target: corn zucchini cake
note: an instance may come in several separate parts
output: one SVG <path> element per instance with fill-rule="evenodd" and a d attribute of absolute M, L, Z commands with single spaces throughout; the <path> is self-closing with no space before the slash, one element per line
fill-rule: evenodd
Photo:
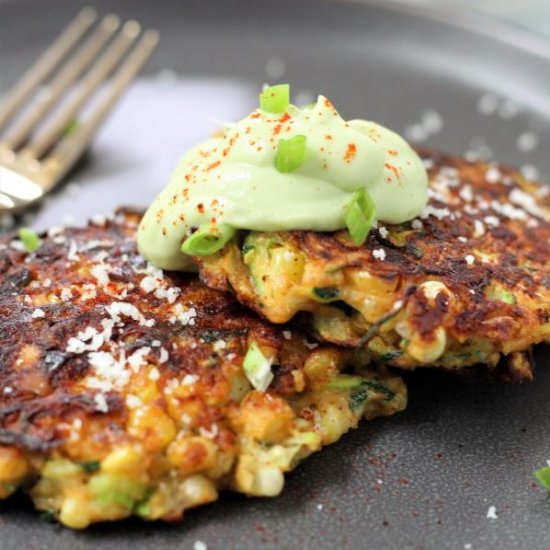
<path fill-rule="evenodd" d="M 134 237 L 140 215 L 128 210 L 80 229 L 54 229 L 40 236 L 27 232 L 4 238 L 0 244 L 0 498 L 6 498 L 19 489 L 27 491 L 38 509 L 49 513 L 71 528 L 84 528 L 94 522 L 137 516 L 149 520 L 176 520 L 188 509 L 216 500 L 219 490 L 230 489 L 252 496 L 275 496 L 282 490 L 285 474 L 309 454 L 335 441 L 362 418 L 391 415 L 406 406 L 406 390 L 401 379 L 380 366 L 371 366 L 364 351 L 316 343 L 295 328 L 274 326 L 243 307 L 228 294 L 205 287 L 194 275 L 166 273 L 146 263 L 138 254 Z"/>
<path fill-rule="evenodd" d="M 242 231 L 219 252 L 195 257 L 202 281 L 213 288 L 232 291 L 240 301 L 274 323 L 284 323 L 294 318 L 321 340 L 346 346 L 365 348 L 376 363 L 408 368 L 436 366 L 454 370 L 482 363 L 494 368 L 504 356 L 507 374 L 514 380 L 530 379 L 532 375 L 531 346 L 550 339 L 550 233 L 548 188 L 525 180 L 519 173 L 501 166 L 425 151 L 420 154 L 429 173 L 429 201 L 419 217 L 401 224 L 379 224 L 372 228 L 365 243 L 356 246 L 346 230 L 329 233 L 310 231 L 288 231 L 272 232 Z"/>

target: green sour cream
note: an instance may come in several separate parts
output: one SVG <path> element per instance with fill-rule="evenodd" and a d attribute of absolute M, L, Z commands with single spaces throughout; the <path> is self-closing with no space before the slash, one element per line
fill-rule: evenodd
<path fill-rule="evenodd" d="M 161 268 L 171 270 L 194 270 L 191 258 L 180 251 L 182 243 L 192 230 L 204 224 L 224 224 L 232 228 L 261 231 L 298 230 L 333 231 L 346 227 L 345 213 L 355 191 L 364 186 L 375 204 L 377 221 L 391 223 L 405 222 L 419 215 L 427 202 L 428 178 L 421 160 L 404 139 L 395 133 L 373 122 L 361 120 L 344 121 L 327 98 L 320 96 L 312 107 L 300 109 L 290 104 L 283 112 L 274 114 L 257 109 L 244 119 L 231 126 L 223 136 L 205 141 L 187 152 L 174 172 L 168 185 L 157 197 L 147 211 L 139 227 L 138 248 L 144 257 Z M 279 139 L 287 140 L 298 135 L 306 136 L 306 155 L 301 165 L 291 172 L 281 173 L 275 168 L 275 157 Z"/>

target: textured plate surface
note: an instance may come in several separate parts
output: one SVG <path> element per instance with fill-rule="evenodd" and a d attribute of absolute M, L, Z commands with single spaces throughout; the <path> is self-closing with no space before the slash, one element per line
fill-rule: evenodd
<path fill-rule="evenodd" d="M 198 0 L 152 2 L 132 0 L 95 0 L 100 12 L 114 11 L 160 29 L 163 38 L 146 74 L 132 89 L 101 132 L 84 167 L 24 222 L 40 228 L 84 219 L 126 203 L 143 207 L 166 182 L 167 175 L 185 148 L 208 134 L 217 124 L 209 119 L 229 120 L 245 114 L 255 102 L 257 90 L 264 81 L 290 81 L 304 103 L 317 91 L 330 97 L 346 117 L 373 118 L 425 144 L 455 153 L 486 156 L 543 177 L 550 172 L 550 98 L 547 85 L 550 72 L 550 46 L 495 23 L 450 12 L 435 14 L 386 3 L 374 4 L 303 0 L 207 2 Z M 24 499 L 0 505 L 1 549 L 24 549 L 193 548 L 194 541 L 204 541 L 210 548 L 411 548 L 438 549 L 547 548 L 550 504 L 543 490 L 533 484 L 532 471 L 550 459 L 550 377 L 548 349 L 537 349 L 537 374 L 534 384 L 512 387 L 488 384 L 466 385 L 427 372 L 411 376 L 410 409 L 395 418 L 370 422 L 302 465 L 289 479 L 282 497 L 261 501 L 227 495 L 222 501 L 189 514 L 182 525 L 150 525 L 137 522 L 97 526 L 84 533 L 74 533 L 37 518 Z M 72 0 L 5 0 L 0 3 L 0 89 L 6 88 L 84 3 Z M 486 518 L 490 506 L 495 506 L 497 519 Z"/>

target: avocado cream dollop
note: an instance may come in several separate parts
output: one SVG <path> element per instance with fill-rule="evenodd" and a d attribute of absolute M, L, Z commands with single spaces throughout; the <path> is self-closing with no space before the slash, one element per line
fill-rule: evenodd
<path fill-rule="evenodd" d="M 355 193 L 364 187 L 374 204 L 377 220 L 389 223 L 402 223 L 419 215 L 427 202 L 428 177 L 421 160 L 405 140 L 390 130 L 373 122 L 362 120 L 345 121 L 327 98 L 320 96 L 314 105 L 302 109 L 290 104 L 282 112 L 274 113 L 258 109 L 232 126 L 221 136 L 210 139 L 194 147 L 185 154 L 173 174 L 168 185 L 157 197 L 146 212 L 138 230 L 138 248 L 144 257 L 161 268 L 171 270 L 193 270 L 192 258 L 181 251 L 182 244 L 195 229 L 206 224 L 228 228 L 261 231 L 298 230 L 331 231 L 346 228 L 346 211 Z M 305 136 L 305 155 L 299 166 L 289 171 L 280 171 L 275 162 L 279 140 L 289 140 L 297 136 Z"/>

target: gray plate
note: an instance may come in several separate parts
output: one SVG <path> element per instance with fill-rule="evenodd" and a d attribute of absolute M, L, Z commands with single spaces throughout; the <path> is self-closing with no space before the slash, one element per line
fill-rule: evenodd
<path fill-rule="evenodd" d="M 162 42 L 144 78 L 137 83 L 99 136 L 85 167 L 26 222 L 41 227 L 108 211 L 121 203 L 143 205 L 160 189 L 180 153 L 215 127 L 208 118 L 233 119 L 249 110 L 263 81 L 290 81 L 305 102 L 312 91 L 330 96 L 346 117 L 373 118 L 427 144 L 455 153 L 486 156 L 542 175 L 550 173 L 550 96 L 548 92 L 550 49 L 544 42 L 493 21 L 449 11 L 429 11 L 386 2 L 364 4 L 339 1 L 213 2 L 197 0 L 152 2 L 96 0 L 100 11 L 114 10 L 161 30 Z M 536 383 L 515 387 L 487 384 L 465 385 L 438 375 L 419 373 L 411 377 L 410 409 L 394 418 L 366 423 L 337 444 L 306 461 L 288 480 L 283 496 L 267 501 L 226 495 L 217 503 L 190 513 L 181 525 L 150 525 L 134 521 L 97 526 L 84 533 L 75 533 L 39 519 L 24 500 L 1 505 L 0 548 L 19 549 L 190 548 L 199 539 L 211 548 L 423 548 L 428 549 L 549 548 L 550 503 L 543 490 L 533 484 L 532 471 L 550 459 L 550 371 L 543 369 L 550 359 L 547 349 L 538 349 Z M 64 0 L 0 1 L 0 87 L 5 89 L 74 14 L 81 2 Z M 495 506 L 498 519 L 487 519 L 488 507 Z"/>

